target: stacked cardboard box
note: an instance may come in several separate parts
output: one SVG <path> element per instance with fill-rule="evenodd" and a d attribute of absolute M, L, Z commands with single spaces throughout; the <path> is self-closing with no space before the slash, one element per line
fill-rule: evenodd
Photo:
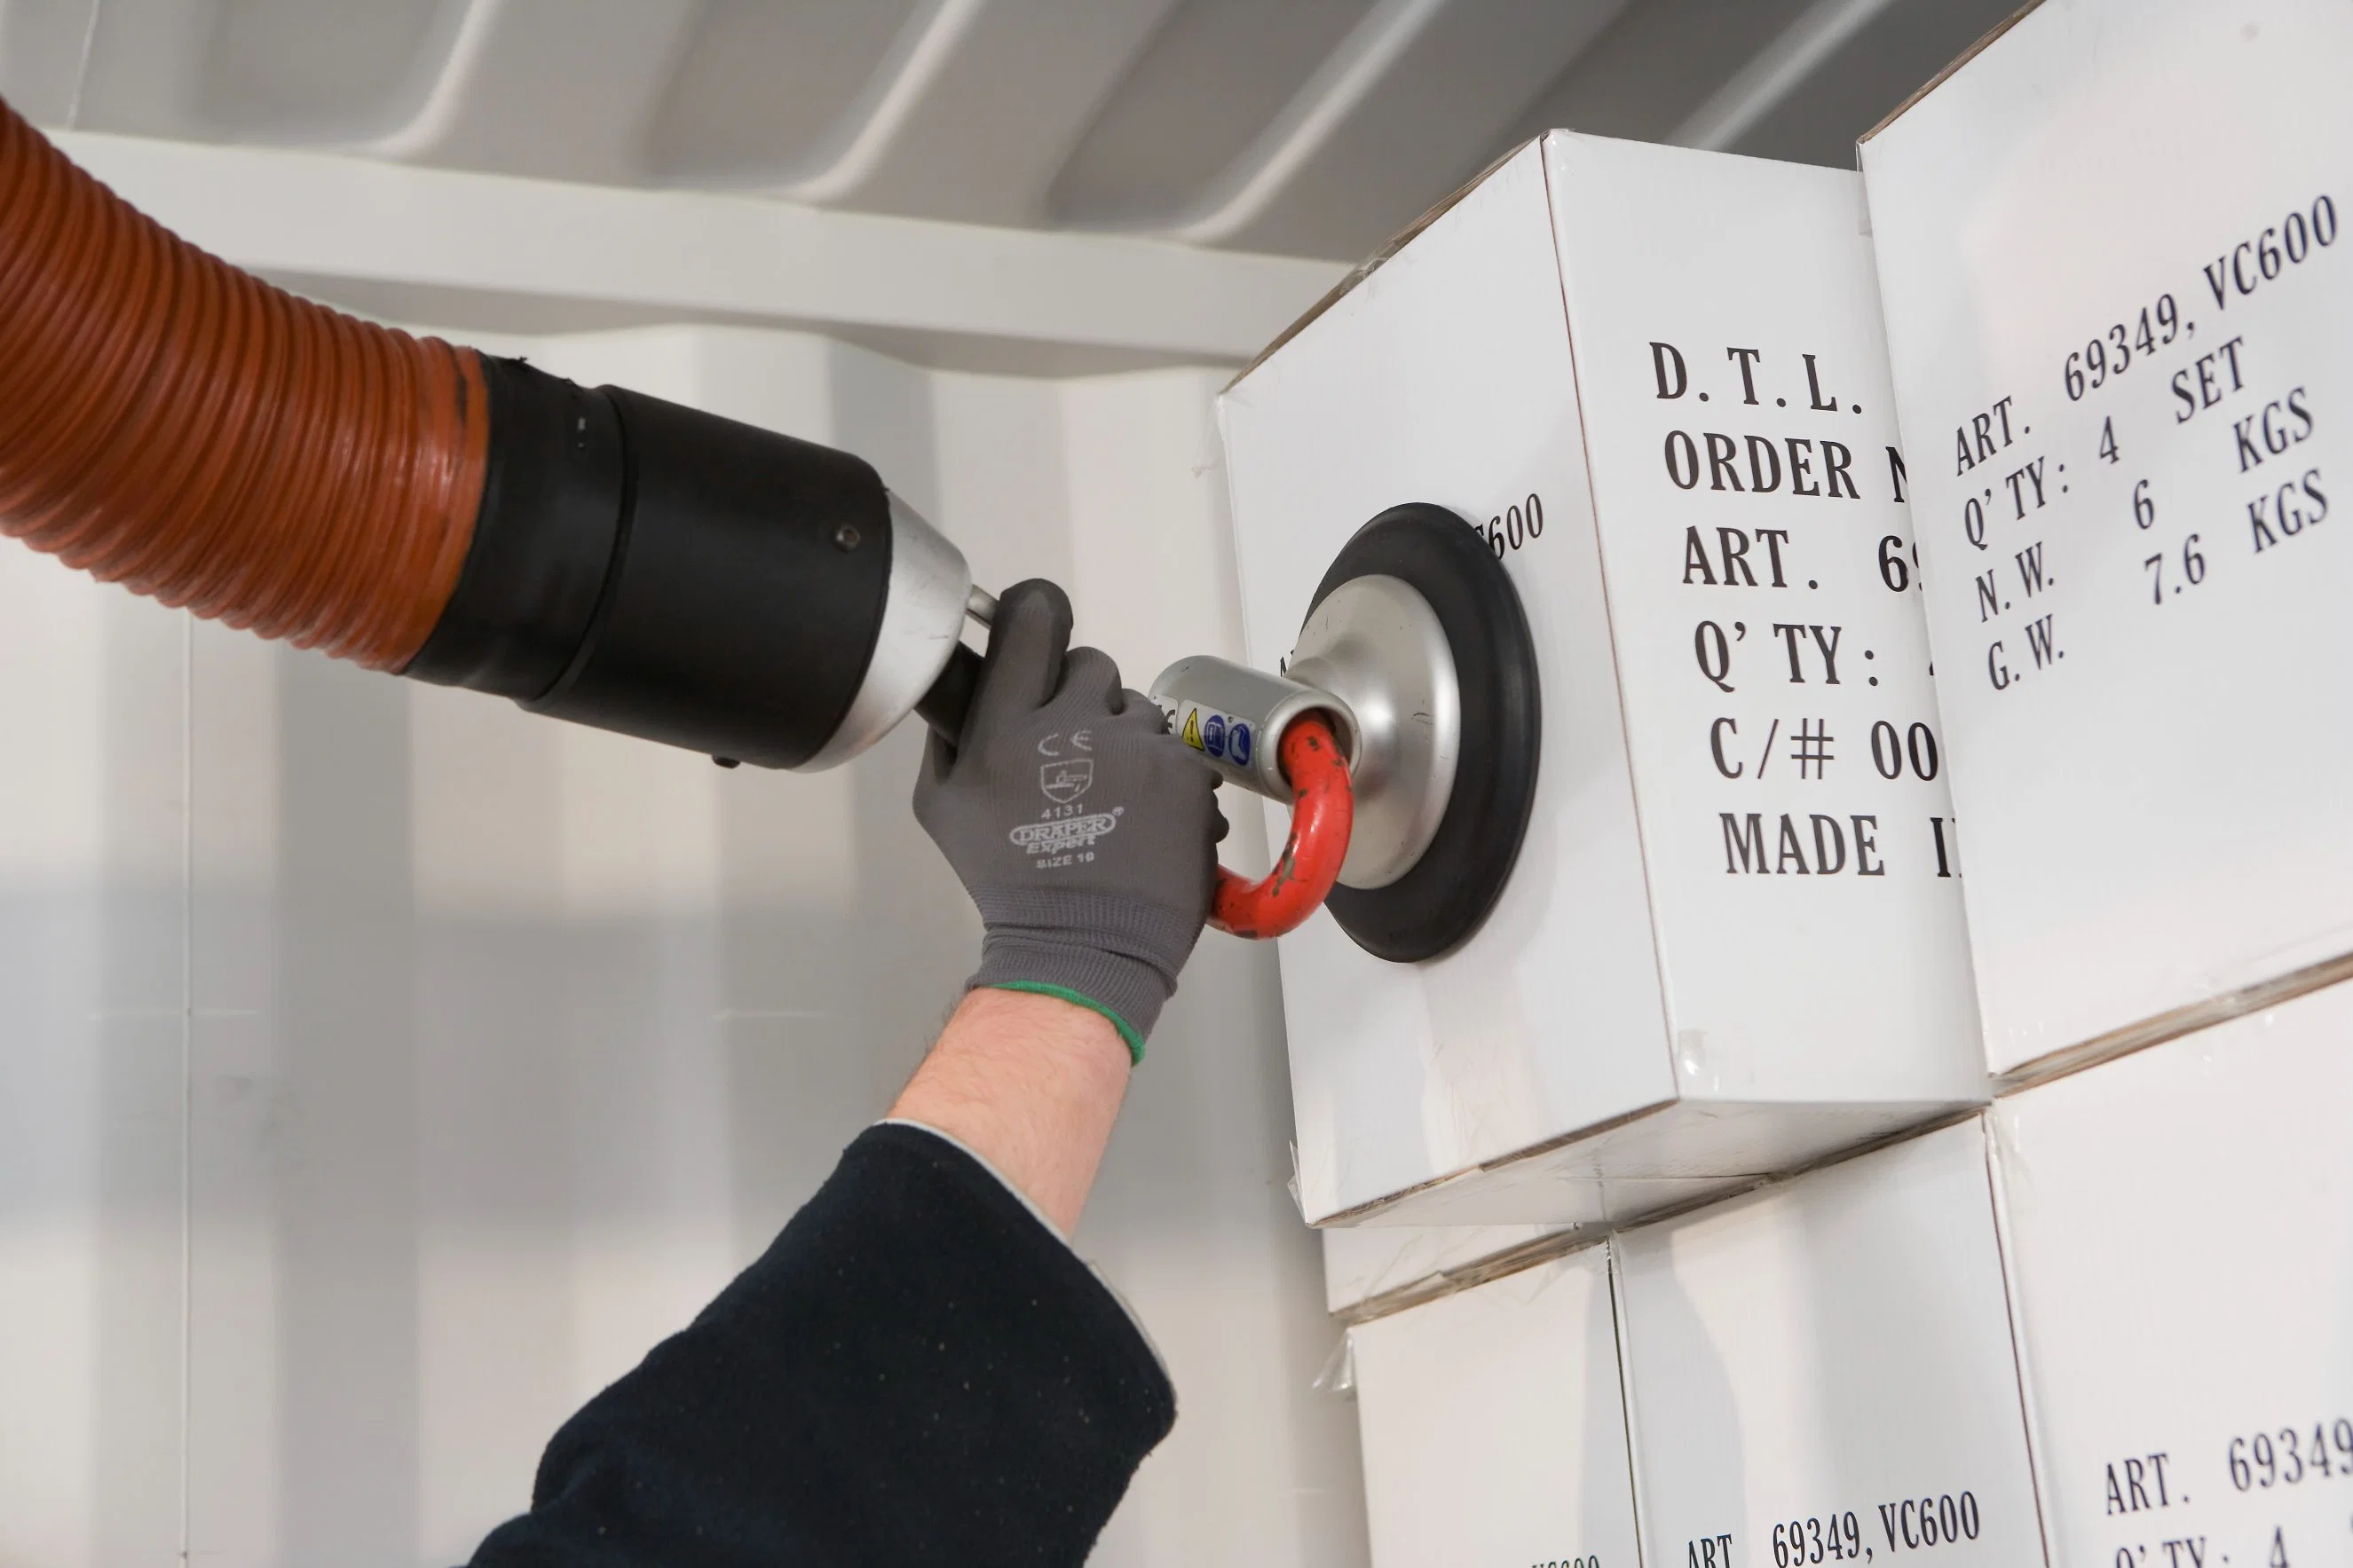
<path fill-rule="evenodd" d="M 1452 953 L 1416 965 L 1374 958 L 1324 914 L 1282 943 L 1303 1206 L 1312 1223 L 1605 1225 L 1766 1175 L 1981 1101 L 1984 1089 L 1924 625 L 1910 577 L 1909 523 L 1860 183 L 1853 174 L 1555 132 L 1505 161 L 1293 331 L 1221 399 L 1250 656 L 1270 668 L 1288 651 L 1324 568 L 1358 527 L 1393 505 L 1434 502 L 1482 525 L 1521 594 L 1541 662 L 1543 750 L 1534 816 L 1513 878 L 1482 927 Z"/>
<path fill-rule="evenodd" d="M 1366 1323 L 1352 1331 L 1376 1563 L 1384 1566 L 1473 1561 L 1567 1560 L 1600 1550 L 1618 1504 L 1601 1479 L 1620 1475 L 1648 1563 L 1719 1568 L 1909 1560 L 2101 1568 L 2214 1568 L 2340 1562 L 2353 1501 L 2353 986 L 2337 985 L 2005 1097 L 1975 1118 Z M 1618 1338 L 1606 1358 L 1596 1316 L 1612 1310 Z M 1603 1395 L 1623 1391 L 1623 1430 Z"/>
<path fill-rule="evenodd" d="M 1364 1326 L 1352 1336 L 1372 1537 L 1377 1563 L 1634 1563 L 1638 1556 L 1607 1248 L 1598 1246 Z"/>
<path fill-rule="evenodd" d="M 2326 0 L 2052 0 L 2021 18 L 1862 145 L 1898 406 L 1914 462 L 1914 495 L 1989 1066 L 2012 1082 L 2064 1069 L 2353 973 L 2353 816 L 2341 807 L 2353 761 L 2353 619 L 2342 613 L 2353 545 L 2329 501 L 2353 477 L 2353 249 L 2338 225 L 2353 210 L 2352 10 Z"/>
<path fill-rule="evenodd" d="M 1537 1520 L 1545 1487 L 1591 1480 L 1622 1451 L 1645 1563 L 1706 1568 L 1912 1559 L 2108 1568 L 2295 1568 L 2345 1560 L 2353 1489 L 2353 923 L 2352 707 L 2353 541 L 2331 525 L 2353 379 L 2353 251 L 2338 226 L 2353 198 L 2353 11 L 2336 0 L 2051 0 L 2016 17 L 1863 143 L 1867 211 L 1852 214 L 1882 300 L 1916 541 L 1887 512 L 1882 610 L 1862 645 L 1933 656 L 1940 775 L 1888 807 L 1937 817 L 1938 885 L 1965 898 L 1975 997 L 1928 1026 L 1875 967 L 1932 907 L 1915 888 L 1877 908 L 1876 947 L 1832 922 L 1820 866 L 1762 881 L 1735 856 L 1711 890 L 1674 836 L 1746 787 L 1692 737 L 1699 710 L 1667 681 L 1703 583 L 1652 584 L 1690 507 L 1633 489 L 1647 460 L 1680 487 L 1675 429 L 1746 481 L 1746 386 L 1689 353 L 1683 296 L 1710 264 L 1782 284 L 1790 310 L 1725 340 L 1743 374 L 1826 331 L 1786 263 L 1807 253 L 1824 269 L 1848 232 L 1767 166 L 1551 139 L 1540 150 L 1579 398 L 1542 410 L 1581 451 L 1590 501 L 1574 538 L 1607 594 L 1605 662 L 1623 713 L 1622 751 L 1579 731 L 1563 837 L 1593 831 L 1601 785 L 1629 778 L 1667 1040 L 1737 994 L 1749 1009 L 1738 1093 L 1688 1082 L 1642 1116 L 1823 1126 L 1769 1103 L 1795 1063 L 1936 1058 L 1956 1020 L 1998 1097 L 1956 1121 L 1918 1094 L 1890 1146 L 1824 1163 L 1788 1139 L 1785 1180 L 1624 1232 L 1571 1256 L 1587 1279 L 1608 1267 L 1626 1428 L 1588 1436 L 1541 1479 L 1449 1454 L 1489 1489 L 1417 1493 L 1395 1466 L 1398 1412 L 1509 1341 L 1485 1314 L 1547 1300 L 1502 1269 L 1543 1239 L 1476 1261 L 1481 1239 L 1426 1240 L 1417 1289 L 1359 1296 L 1358 1365 L 1377 1563 L 1540 1560 L 1533 1537 L 1464 1534 L 1468 1508 Z M 1465 1221 L 1604 1218 L 1515 1207 L 1514 1171 L 1576 1168 L 1615 1197 L 1623 1143 L 1557 1114 L 1546 1142 L 1493 1154 L 1528 1119 L 1464 1115 L 1459 1062 L 1530 1035 L 1514 1060 L 1612 1067 L 1612 1018 L 1582 995 L 1542 1016 L 1532 1004 L 1588 955 L 1517 970 L 1474 944 L 1464 958 L 1521 1009 L 1472 1008 L 1443 967 L 1388 984 L 1419 1056 L 1404 1147 L 1437 1177 L 1441 1133 L 1474 1127 L 1482 1167 L 1387 1207 Z M 1285 955 L 1303 1136 L 1330 1142 L 1340 1218 L 1409 1162 L 1382 1139 L 1381 1055 L 1299 1035 L 1300 984 L 1325 984 L 1352 960 L 1330 940 Z M 1436 267 L 1357 310 L 1357 344 L 1314 350 L 1371 386 L 1432 376 L 1433 344 L 1486 338 L 1482 313 L 1514 307 L 1549 342 L 1553 318 L 1493 293 L 1420 330 L 1393 316 L 1461 274 L 1439 244 Z M 1246 460 L 1286 347 L 1232 395 L 1245 573 L 1280 592 L 1323 521 L 1298 487 Z M 1385 458 L 1379 481 L 1428 483 L 1445 500 L 1452 426 L 1425 455 Z M 1826 595 L 1861 542 L 1792 523 Z M 1563 647 L 1589 605 L 1514 561 Z M 1284 547 L 1251 548 L 1253 481 L 1303 524 Z M 1447 1431 L 1475 1447 L 1494 1384 L 1492 1369 L 1463 1382 Z M 1770 192 L 1814 232 L 1764 240 L 1739 194 Z M 1588 1319 L 1530 1329 L 1532 1363 L 1593 1342 Z M 1713 239 L 1659 214 L 1706 189 Z M 1328 464 L 1345 427 L 1287 412 Z M 1926 606 L 1926 643 L 1898 643 L 1894 605 Z M 1668 393 L 1705 388 L 1727 406 L 1713 426 Z M 1547 910 L 1570 886 L 1548 858 L 1529 873 Z M 1656 380 L 1604 409 L 1654 341 Z M 1800 988 L 1820 998 L 1818 1038 L 1793 1027 Z M 1833 730 L 1864 716 L 1810 689 Z M 1698 1139 L 1704 1178 L 1737 1140 Z M 1621 261 L 1656 242 L 1648 289 Z M 1420 395 L 1382 386 L 1341 411 Z"/>
<path fill-rule="evenodd" d="M 1645 1563 L 1725 1567 L 1892 1560 L 1929 1549 L 1952 1564 L 2028 1563 L 2040 1549 L 2040 1531 L 2003 1289 L 1983 1131 L 1975 1120 L 1626 1237 L 1617 1242 L 1620 1312 Z"/>

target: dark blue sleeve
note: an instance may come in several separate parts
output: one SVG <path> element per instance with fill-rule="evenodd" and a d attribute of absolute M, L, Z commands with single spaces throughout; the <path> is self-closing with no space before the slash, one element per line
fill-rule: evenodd
<path fill-rule="evenodd" d="M 1174 1425 L 1174 1391 L 1144 1337 L 1103 1284 L 988 1171 L 950 1142 L 910 1126 L 871 1127 L 849 1147 L 835 1173 L 765 1251 L 695 1320 L 565 1424 L 543 1456 L 530 1511 L 494 1531 L 473 1559 L 478 1567 L 752 1564 L 1080 1563 L 1142 1460 Z"/>

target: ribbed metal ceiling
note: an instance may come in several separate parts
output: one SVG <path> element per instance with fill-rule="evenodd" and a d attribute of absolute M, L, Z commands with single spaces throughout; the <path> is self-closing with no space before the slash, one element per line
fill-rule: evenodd
<path fill-rule="evenodd" d="M 1025 227 L 1133 232 L 1219 246 L 1344 259 L 1356 258 L 1520 139 L 1554 126 L 1847 166 L 1853 139 L 2014 7 L 2015 0 L 0 0 L 0 92 L 40 123 L 177 139 L 327 149 L 429 164 L 606 184 L 752 192 L 820 205 Z"/>

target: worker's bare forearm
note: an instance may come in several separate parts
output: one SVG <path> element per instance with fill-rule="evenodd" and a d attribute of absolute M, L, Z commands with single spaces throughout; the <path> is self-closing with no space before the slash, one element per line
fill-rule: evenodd
<path fill-rule="evenodd" d="M 1115 1027 L 1096 1012 L 1050 996 L 982 987 L 967 994 L 891 1110 L 892 1117 L 927 1125 L 957 1140 L 989 1162 L 1067 1237 L 1076 1226 L 1122 1102 L 1131 1070 L 1131 1053 Z"/>

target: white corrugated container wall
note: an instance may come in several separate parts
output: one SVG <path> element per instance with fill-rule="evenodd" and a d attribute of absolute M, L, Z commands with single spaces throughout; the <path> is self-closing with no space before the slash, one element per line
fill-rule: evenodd
<path fill-rule="evenodd" d="M 472 693 L 403 684 L 187 619 L 11 547 L 0 553 L 0 710 L 13 744 L 0 777 L 0 1026 L 16 1045 L 0 1061 L 0 1557 L 64 1567 L 193 1554 L 235 1563 L 449 1563 L 524 1501 L 540 1447 L 565 1415 L 687 1318 L 757 1252 L 913 1067 L 976 952 L 977 922 L 906 806 L 920 736 L 910 727 L 846 770 L 781 776 L 544 721 Z M 1155 1038 L 1078 1241 L 1149 1325 L 1180 1389 L 1185 1419 L 1139 1476 L 1096 1558 L 1110 1563 L 1361 1561 L 1364 1515 L 1350 1407 L 1309 1387 L 1337 1334 L 1323 1317 L 1317 1248 L 1286 1193 L 1287 1090 L 1271 951 L 1208 937 Z M 581 380 L 615 382 L 859 451 L 968 551 L 982 583 L 1053 576 L 1135 683 L 1181 652 L 1240 650 L 1211 404 L 1220 373 L 1176 368 L 1060 381 L 926 370 L 809 333 L 676 325 L 491 343 Z M 1247 812 L 1229 856 L 1265 853 Z"/>

